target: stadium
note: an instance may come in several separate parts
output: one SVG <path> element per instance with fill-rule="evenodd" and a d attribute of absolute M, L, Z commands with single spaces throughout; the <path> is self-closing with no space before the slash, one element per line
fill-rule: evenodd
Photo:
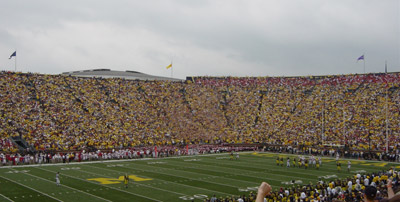
<path fill-rule="evenodd" d="M 399 131 L 400 73 L 290 77 L 189 77 L 185 80 L 164 80 L 150 76 L 140 79 L 115 74 L 108 70 L 84 70 L 85 75 L 66 73 L 58 75 L 6 72 L 1 72 L 1 144 L 2 156 L 1 183 L 6 185 L 1 194 L 12 201 L 39 200 L 77 201 L 96 200 L 119 201 L 129 197 L 136 201 L 175 201 L 186 200 L 205 201 L 214 197 L 221 201 L 254 200 L 261 179 L 267 179 L 274 188 L 274 193 L 267 198 L 276 201 L 302 198 L 301 193 L 306 194 L 304 200 L 361 197 L 355 185 L 364 185 L 365 179 L 381 176 L 373 181 L 379 189 L 382 197 L 387 193 L 386 186 L 387 170 L 399 168 Z M 55 172 L 60 172 L 62 189 L 54 185 Z M 122 177 L 128 173 L 130 179 L 128 188 L 124 188 Z M 311 159 L 315 156 L 322 157 L 317 168 Z M 325 190 L 330 186 L 339 190 L 333 194 Z M 336 170 L 338 162 L 343 164 L 343 170 Z M 353 186 L 349 188 L 347 181 L 354 181 Z M 349 161 L 353 166 L 346 170 Z M 281 160 L 275 166 L 276 157 Z M 357 174 L 363 175 L 359 178 L 353 178 Z"/>
<path fill-rule="evenodd" d="M 107 1 L 103 0 L 37 1 L 2 1 L 0 8 L 0 148 L 0 202 L 85 202 L 90 201 L 181 202 L 400 202 L 400 0 L 348 0 L 323 1 L 315 0 L 191 0 Z"/>

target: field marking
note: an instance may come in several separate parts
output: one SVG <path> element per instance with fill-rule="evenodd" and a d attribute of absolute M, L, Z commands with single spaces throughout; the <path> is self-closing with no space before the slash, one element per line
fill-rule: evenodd
<path fill-rule="evenodd" d="M 188 171 L 182 170 L 175 170 L 178 171 L 183 171 L 197 174 L 201 175 L 212 176 L 212 177 L 228 179 L 233 181 L 244 182 L 250 184 L 256 184 L 258 185 L 260 183 L 256 183 L 252 181 L 248 181 L 244 180 L 234 179 L 227 177 L 215 175 L 200 173 Z M 233 174 L 231 173 L 225 172 L 218 170 L 202 169 L 195 166 L 192 167 L 184 166 L 184 168 L 195 168 L 200 170 L 209 171 L 225 173 L 231 175 Z M 243 176 L 258 178 L 261 179 L 266 179 L 264 178 L 259 178 L 259 177 L 242 174 L 239 174 Z M 186 162 L 184 163 L 176 161 L 175 160 L 173 165 L 172 163 L 172 166 L 176 166 L 174 164 L 177 162 L 184 165 L 187 165 Z M 207 165 L 208 166 L 221 168 L 222 167 Z M 272 179 L 270 180 L 278 181 L 280 180 L 277 180 Z M 191 163 L 189 160 L 188 164 Z M 161 166 L 161 168 L 166 168 Z M 200 164 L 195 164 L 198 165 Z"/>
<path fill-rule="evenodd" d="M 147 158 L 127 159 L 119 159 L 107 160 L 87 161 L 78 162 L 62 163 L 57 163 L 37 164 L 22 165 L 6 166 L 0 166 L 0 169 L 25 167 L 32 167 L 53 166 L 61 166 L 89 164 L 99 163 L 120 162 L 140 161 L 157 160 L 163 159 L 186 158 L 196 157 L 211 156 L 216 156 L 225 155 L 228 153 L 215 153 L 213 154 L 201 154 L 197 155 L 177 156 L 168 157 L 152 158 Z M 244 152 L 239 152 L 242 153 L 252 153 L 255 151 L 246 151 Z"/>
<path fill-rule="evenodd" d="M 309 154 L 295 154 L 285 153 L 281 153 L 265 152 L 259 151 L 255 152 L 253 151 L 251 152 L 242 152 L 247 154 L 244 155 L 250 154 L 251 156 L 253 153 L 266 154 L 276 154 L 284 156 L 297 156 L 295 157 L 302 156 L 313 156 Z M 340 158 L 339 161 L 341 160 L 344 161 L 342 160 L 348 161 L 346 160 L 357 161 L 363 161 L 372 162 L 383 163 L 381 162 L 396 164 L 400 164 L 400 162 L 381 161 L 373 160 L 364 160 L 360 159 L 344 158 Z M 316 155 L 313 157 L 321 157 L 323 159 L 332 159 L 336 160 L 336 158 L 334 157 L 326 156 Z"/>
<path fill-rule="evenodd" d="M 6 178 L 8 177 L 0 176 L 2 178 L 10 181 L 17 184 L 32 190 L 36 192 L 40 193 L 51 198 L 60 202 L 64 202 L 63 201 L 51 196 L 47 194 L 42 192 L 30 187 L 17 182 L 13 180 Z"/>
<path fill-rule="evenodd" d="M 200 189 L 210 192 L 214 193 L 218 193 L 226 195 L 230 195 L 229 193 L 221 192 L 207 189 L 199 187 L 197 187 L 189 185 L 181 184 L 176 182 L 170 181 L 154 178 L 152 178 L 160 181 L 163 181 L 169 183 L 175 184 L 183 186 L 188 187 L 199 189 Z M 100 169 L 107 170 L 120 173 L 124 173 L 118 171 L 105 168 L 104 168 L 93 166 L 88 165 L 86 166 L 93 167 Z M 134 170 L 136 169 L 133 169 L 129 167 L 124 167 L 130 169 L 130 170 Z M 147 177 L 149 176 L 142 175 L 142 176 Z M 144 170 L 138 169 L 137 170 L 139 170 L 143 171 Z M 153 171 L 149 171 L 147 172 L 151 172 Z"/>
<path fill-rule="evenodd" d="M 174 159 L 185 158 L 198 157 L 219 156 L 227 155 L 230 153 L 225 153 L 203 154 L 196 155 L 176 156 L 168 157 L 152 158 L 148 158 L 126 159 L 119 159 L 107 160 L 89 161 L 77 162 L 63 163 L 59 163 L 37 164 L 24 165 L 4 166 L 0 166 L 0 169 L 6 168 L 27 167 L 31 167 L 52 166 L 59 166 L 89 164 L 98 163 L 119 162 L 141 161 L 164 159 Z M 291 154 L 275 153 L 271 152 L 253 151 L 245 151 L 243 152 L 239 152 L 239 154 L 248 155 L 254 153 L 264 154 L 268 154 L 292 156 L 298 156 L 302 154 Z M 379 161 L 373 160 L 363 160 L 343 158 L 340 160 L 362 161 L 381 163 L 383 162 L 387 163 L 396 164 L 400 165 L 400 162 Z M 322 156 L 318 155 L 315 157 L 322 157 L 322 159 L 335 159 L 334 157 Z M 302 155 L 305 156 L 312 156 L 310 155 Z"/>
<path fill-rule="evenodd" d="M 153 189 L 157 189 L 165 192 L 175 193 L 173 194 L 184 196 L 188 194 L 180 193 L 176 192 L 163 189 L 159 188 L 156 188 L 152 186 L 138 183 L 135 183 L 135 185 L 138 185 L 146 187 Z M 100 174 L 87 171 L 81 170 L 77 170 L 77 171 L 86 173 L 93 174 L 100 176 L 104 176 L 111 177 L 108 175 Z M 112 171 L 116 172 L 115 171 L 110 169 L 105 169 L 108 170 Z M 93 167 L 95 166 L 91 166 L 89 167 Z M 94 167 L 97 168 L 99 167 Z M 134 182 L 129 182 L 132 183 Z"/>
<path fill-rule="evenodd" d="M 309 167 L 309 169 L 314 169 L 315 172 L 324 173 L 328 173 L 337 172 L 337 169 L 333 169 L 337 166 L 333 166 L 327 165 L 329 166 L 324 166 L 320 168 L 325 168 L 323 169 L 317 170 L 312 167 Z M 277 167 L 276 165 L 268 164 L 264 164 L 261 166 L 266 167 L 276 168 Z M 358 166 L 352 165 L 353 169 L 359 169 L 358 168 L 358 167 L 366 169 L 364 168 L 367 166 Z M 259 161 L 249 160 L 246 162 L 252 162 L 252 163 L 256 162 L 256 163 L 260 164 Z M 342 165 L 343 169 L 345 166 L 347 169 L 347 165 Z M 249 156 L 252 157 L 261 157 L 259 156 L 253 155 L 255 156 Z M 294 173 L 304 174 L 305 173 L 293 172 Z M 270 169 L 275 171 L 278 169 Z M 306 174 L 308 175 L 312 175 L 314 174 Z M 306 169 L 302 168 L 300 168 L 304 170 Z M 329 171 L 324 171 L 326 170 L 331 170 Z M 329 163 L 330 162 L 324 164 L 324 165 Z M 251 159 L 255 159 L 257 158 L 253 158 Z M 317 176 L 317 175 L 313 175 L 315 176 Z M 379 167 L 374 167 L 377 168 Z M 343 174 L 345 173 L 344 171 Z M 297 166 L 296 168 L 298 168 Z"/>
<path fill-rule="evenodd" d="M 263 164 L 260 162 L 256 160 L 244 160 L 245 162 L 240 162 L 240 165 L 244 167 L 250 167 L 245 165 L 249 165 L 244 163 L 246 162 L 250 162 L 256 164 L 273 171 L 281 171 L 281 169 L 276 169 L 277 166 L 276 165 L 268 164 Z M 330 174 L 333 172 L 335 172 L 336 174 L 337 170 L 335 169 L 330 169 L 331 167 L 335 167 L 333 166 L 324 166 L 323 169 L 318 170 L 311 167 L 310 168 L 306 170 L 311 170 L 311 168 L 313 172 L 317 172 L 322 174 L 320 175 L 324 175 L 326 173 Z M 295 173 L 303 175 L 316 176 L 321 176 L 309 173 L 305 174 L 302 172 L 297 172 L 293 169 L 299 170 L 299 168 L 298 167 L 294 168 L 292 167 L 287 170 L 287 171 L 291 173 Z M 232 165 L 236 165 L 238 164 L 233 164 L 221 163 L 224 165 L 228 165 L 226 166 Z M 325 168 L 329 170 L 332 170 L 330 171 L 325 171 Z M 340 174 L 345 174 L 348 172 L 343 172 Z M 282 168 L 286 168 L 285 165 L 284 167 L 280 167 Z M 300 168 L 300 169 L 305 170 L 304 168 Z M 277 175 L 282 175 L 280 174 L 274 174 Z M 253 172 L 257 172 L 259 171 L 255 171 Z M 255 159 L 254 157 L 253 159 Z"/>
<path fill-rule="evenodd" d="M 258 164 L 262 166 L 260 167 L 268 167 L 270 171 L 271 170 L 276 171 L 281 171 L 281 169 L 270 169 L 276 167 L 271 164 L 262 164 L 258 161 L 257 160 L 257 156 L 247 155 L 244 156 L 251 158 L 250 159 L 246 158 L 244 159 L 249 159 L 244 162 L 241 162 L 240 161 L 240 166 L 245 167 L 251 168 L 252 167 L 246 165 L 250 165 L 245 163 L 246 162 L 252 162 L 250 163 L 254 164 Z M 221 162 L 225 162 L 225 163 L 218 163 L 212 162 L 213 160 L 212 158 L 208 157 L 203 157 L 205 163 L 206 162 L 210 163 L 214 163 L 217 165 L 224 165 L 229 166 L 233 165 L 237 165 L 239 164 L 231 163 L 226 163 L 227 162 L 225 161 L 219 161 Z M 300 178 L 300 179 L 313 180 L 317 179 L 322 176 L 318 175 L 314 175 L 309 173 L 306 175 L 311 176 L 308 178 L 296 176 L 290 176 L 295 179 Z M 313 172 L 318 172 L 322 175 L 325 175 L 326 173 L 331 174 L 332 172 L 337 173 L 335 169 L 330 169 L 335 171 L 333 171 L 313 170 L 311 170 L 313 168 L 309 169 L 310 170 Z M 287 169 L 287 172 L 291 174 L 295 175 L 295 173 L 304 175 L 304 173 L 298 172 L 294 172 L 294 170 L 292 167 L 289 169 Z M 346 177 L 350 175 L 352 175 L 347 172 L 340 172 L 339 174 L 341 178 Z M 263 173 L 262 171 L 249 171 L 247 172 L 260 173 L 265 174 L 268 170 L 264 171 Z M 279 174 L 275 174 L 274 175 L 280 176 L 284 176 L 286 175 Z M 328 166 L 324 168 L 331 167 L 333 167 L 328 165 Z M 297 168 L 296 166 L 296 170 L 298 170 Z M 233 168 L 231 169 L 235 169 L 237 168 Z M 173 161 L 176 162 L 178 161 Z"/>
<path fill-rule="evenodd" d="M 220 166 L 215 166 L 218 165 L 236 165 L 234 164 L 224 164 L 216 163 L 216 165 L 202 165 L 193 163 L 192 165 L 194 164 L 200 166 L 207 166 L 219 168 L 230 169 L 238 170 L 243 171 L 242 169 L 234 168 L 227 168 Z M 236 171 L 234 172 L 239 174 L 237 175 L 240 175 L 254 178 L 263 179 L 263 180 L 268 179 L 274 181 L 281 182 L 281 180 L 274 179 L 270 178 L 259 177 L 251 175 L 245 174 L 241 174 Z M 234 179 L 231 179 L 227 177 L 218 176 L 216 177 L 224 178 L 232 180 L 246 182 L 252 184 L 256 184 L 258 185 L 260 183 L 255 183 L 251 181 L 247 181 Z M 216 170 L 205 169 L 199 168 L 195 166 L 191 167 L 187 166 L 184 167 L 187 168 L 194 168 L 207 171 L 214 171 Z M 257 171 L 252 171 L 246 170 L 246 172 L 257 173 L 265 174 L 265 172 Z M 230 174 L 232 173 L 230 173 L 219 170 L 215 172 L 220 172 Z M 303 178 L 306 179 L 310 179 L 308 178 Z M 183 163 L 179 162 L 177 163 L 181 163 L 181 164 Z M 176 161 L 175 161 L 173 162 L 178 162 Z M 192 163 L 190 162 L 189 162 L 187 163 Z M 284 175 L 283 175 L 281 176 L 286 176 Z M 207 162 L 209 162 L 208 160 Z M 244 165 L 243 167 L 245 167 Z M 189 170 L 188 172 L 190 172 Z M 279 175 L 278 173 L 277 175 Z"/>
<path fill-rule="evenodd" d="M 14 202 L 14 201 L 7 197 L 2 194 L 0 194 L 0 196 L 1 196 L 9 201 Z"/>
<path fill-rule="evenodd" d="M 93 182 L 79 178 L 68 175 L 64 173 L 62 174 L 71 178 L 78 179 L 78 180 L 94 184 L 105 187 L 113 189 L 119 191 L 127 193 L 131 195 L 142 197 L 147 199 L 155 201 L 162 202 L 161 200 L 154 199 L 149 197 L 138 194 L 131 192 L 130 192 L 123 190 L 118 189 L 111 186 L 107 186 Z M 56 173 L 55 171 L 49 170 L 42 168 L 38 168 L 38 169 L 54 173 Z M 80 170 L 75 170 L 78 171 Z"/>
<path fill-rule="evenodd" d="M 168 175 L 178 177 L 187 179 L 192 180 L 202 181 L 205 182 L 213 184 L 217 184 L 223 186 L 233 187 L 233 188 L 237 189 L 240 187 L 233 186 L 226 184 L 219 183 L 206 181 L 198 179 L 185 177 L 177 175 L 176 175 L 169 173 L 168 174 L 162 173 L 155 171 L 150 171 L 141 169 L 137 169 L 139 170 L 150 172 L 156 173 L 164 175 Z M 144 165 L 140 164 L 142 166 L 150 167 L 153 168 L 153 166 Z M 178 171 L 173 169 L 167 168 L 163 168 L 161 169 L 166 169 L 176 171 Z M 182 171 L 181 169 L 181 172 L 185 172 L 193 174 L 191 172 L 187 171 Z M 200 172 L 200 175 L 207 175 L 205 174 L 201 174 Z M 138 168 L 134 168 L 136 169 Z"/>
<path fill-rule="evenodd" d="M 353 168 L 358 167 L 362 168 L 366 166 L 368 166 L 372 163 L 373 164 L 386 164 L 383 166 L 374 166 L 377 167 L 383 167 L 389 164 L 389 163 L 396 164 L 396 162 L 376 161 L 363 160 L 353 159 L 342 159 L 338 160 L 342 163 L 343 163 L 343 166 L 346 166 L 347 161 L 349 161 L 353 162 L 352 166 Z M 282 156 L 286 157 L 291 156 L 297 157 L 301 155 L 287 154 L 277 154 L 273 155 L 272 153 L 261 153 L 257 152 L 259 153 L 252 153 L 249 155 L 246 154 L 246 156 L 253 157 L 261 157 L 274 158 L 277 156 Z M 333 157 L 323 157 L 322 159 L 324 163 L 322 165 L 328 164 L 328 163 L 336 161 L 337 160 Z M 337 171 L 336 169 L 333 168 L 336 167 L 334 166 L 327 166 L 329 167 L 328 170 Z M 311 156 L 309 155 L 302 155 L 305 156 Z M 333 169 L 329 169 L 332 167 Z M 292 158 L 291 161 L 292 163 Z"/>
<path fill-rule="evenodd" d="M 269 164 L 263 164 L 262 163 L 261 168 L 266 170 L 264 171 L 249 171 L 247 172 L 260 173 L 264 173 L 265 175 L 265 171 L 267 171 L 269 170 L 267 169 L 274 171 L 283 171 L 280 169 L 269 169 L 275 167 L 277 167 Z M 244 161 L 254 163 L 261 164 L 260 162 L 256 161 L 248 161 L 244 160 L 242 161 L 237 163 L 240 163 L 240 166 L 249 168 L 253 168 L 255 167 L 245 166 L 249 164 L 243 164 L 246 162 L 242 162 Z M 239 164 L 223 163 L 216 163 L 216 165 L 224 165 L 228 166 L 237 165 Z M 288 170 L 293 169 L 292 167 L 286 170 L 288 171 L 288 172 L 300 174 L 304 175 L 304 173 L 298 172 L 293 172 Z M 314 171 L 320 172 L 324 172 L 326 173 L 327 171 L 316 170 Z M 283 176 L 288 176 L 286 175 L 278 174 L 274 174 L 274 175 Z M 308 173 L 305 175 L 317 176 L 319 175 L 308 174 Z M 297 178 L 301 178 L 309 180 L 310 178 L 299 177 Z M 230 168 L 233 169 L 238 169 L 236 168 Z M 286 167 L 281 167 L 284 168 L 286 169 Z M 206 162 L 211 162 L 209 161 L 208 161 Z M 305 170 L 304 167 L 303 170 Z M 309 169 L 307 170 L 312 170 L 310 169 Z M 331 173 L 330 171 L 329 173 Z M 291 177 L 290 175 L 289 177 Z"/>
<path fill-rule="evenodd" d="M 76 189 L 72 187 L 66 186 L 67 185 L 60 184 L 60 185 L 68 188 L 82 193 L 87 194 L 94 197 L 105 201 L 112 202 L 112 201 L 106 199 L 92 194 Z M 27 173 L 22 173 L 36 178 L 46 181 L 47 181 L 51 183 L 56 183 L 54 182 L 49 180 L 41 177 L 37 176 Z"/>

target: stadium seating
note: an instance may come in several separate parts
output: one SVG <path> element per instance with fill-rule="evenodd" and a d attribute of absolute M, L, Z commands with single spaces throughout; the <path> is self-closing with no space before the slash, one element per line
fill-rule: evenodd
<path fill-rule="evenodd" d="M 0 122 L 0 151 L 15 152 L 17 147 L 8 141 L 11 136 L 21 136 L 38 150 L 70 151 L 90 148 L 103 149 L 119 149 L 136 146 L 212 143 L 267 143 L 279 145 L 299 145 L 312 146 L 324 144 L 346 145 L 355 150 L 385 150 L 386 120 L 388 120 L 389 142 L 393 152 L 400 147 L 400 127 L 399 109 L 400 103 L 400 73 L 354 75 L 291 77 L 195 77 L 193 82 L 150 81 L 126 80 L 122 79 L 80 78 L 70 76 L 14 73 L 2 71 L 0 75 Z"/>

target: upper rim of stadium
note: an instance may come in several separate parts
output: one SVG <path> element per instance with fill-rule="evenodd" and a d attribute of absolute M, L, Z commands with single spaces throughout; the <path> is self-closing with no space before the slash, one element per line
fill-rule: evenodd
<path fill-rule="evenodd" d="M 130 70 L 122 71 L 107 69 L 89 69 L 87 70 L 73 71 L 60 73 L 61 75 L 81 77 L 94 78 L 121 78 L 130 80 L 157 81 L 163 81 L 184 82 L 188 80 L 194 81 L 192 79 L 199 78 L 240 78 L 242 77 L 228 76 L 187 76 L 186 79 L 181 79 L 169 77 L 165 77 L 146 74 L 141 72 L 135 71 Z M 280 78 L 312 78 L 316 79 L 319 78 L 336 77 L 349 76 L 374 75 L 379 75 L 386 74 L 383 72 L 369 72 L 371 73 L 351 74 L 325 75 L 318 75 L 296 76 L 261 76 L 259 77 Z M 400 74 L 400 72 L 387 72 L 387 74 Z M 258 78 L 256 77 L 251 77 L 247 76 L 241 78 Z"/>
<path fill-rule="evenodd" d="M 67 72 L 63 72 L 62 75 L 67 75 L 81 77 L 87 77 L 108 78 L 120 78 L 132 80 L 161 80 L 166 81 L 164 80 L 171 81 L 183 81 L 185 80 L 175 78 L 167 77 L 156 76 L 143 73 L 136 71 L 127 70 L 125 71 L 119 71 L 108 69 L 91 69 L 87 70 L 75 71 Z"/>

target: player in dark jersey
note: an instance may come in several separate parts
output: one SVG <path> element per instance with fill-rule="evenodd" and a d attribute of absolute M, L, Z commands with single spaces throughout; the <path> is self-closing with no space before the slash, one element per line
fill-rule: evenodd
<path fill-rule="evenodd" d="M 128 188 L 129 178 L 129 177 L 126 173 L 124 176 L 124 182 L 125 188 Z"/>

